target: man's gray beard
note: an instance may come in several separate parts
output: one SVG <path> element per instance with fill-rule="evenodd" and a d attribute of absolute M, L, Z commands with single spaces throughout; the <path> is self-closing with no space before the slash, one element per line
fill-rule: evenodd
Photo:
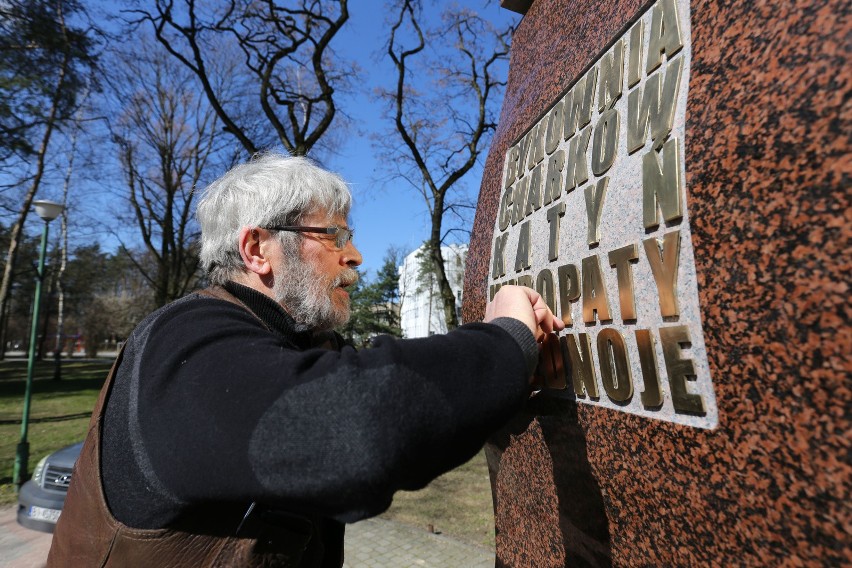
<path fill-rule="evenodd" d="M 273 291 L 276 300 L 295 321 L 297 331 L 320 331 L 331 330 L 344 324 L 349 320 L 350 314 L 349 299 L 346 297 L 345 306 L 336 307 L 332 299 L 333 290 L 343 283 L 353 283 L 357 278 L 357 272 L 351 268 L 343 272 L 329 285 L 325 284 L 325 278 L 315 272 L 311 265 L 302 258 L 289 254 L 284 273 L 276 277 L 273 286 Z"/>

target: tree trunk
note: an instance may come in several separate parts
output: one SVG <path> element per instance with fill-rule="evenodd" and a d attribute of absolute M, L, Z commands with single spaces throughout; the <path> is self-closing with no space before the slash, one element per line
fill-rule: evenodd
<path fill-rule="evenodd" d="M 444 13 L 444 24 L 454 38 L 452 49 L 457 51 L 460 59 L 449 58 L 436 69 L 442 78 L 461 87 L 465 98 L 477 103 L 476 116 L 464 116 L 455 109 L 447 116 L 442 116 L 438 108 L 428 107 L 422 112 L 415 107 L 404 108 L 414 92 L 409 87 L 407 62 L 422 53 L 427 44 L 427 37 L 432 37 L 422 29 L 418 21 L 422 13 L 422 3 L 417 0 L 403 0 L 395 6 L 398 16 L 392 23 L 386 52 L 396 69 L 396 88 L 381 91 L 383 96 L 390 101 L 396 130 L 402 139 L 408 155 L 403 158 L 410 168 L 399 169 L 400 175 L 420 191 L 430 212 L 431 230 L 427 244 L 432 273 L 436 276 L 448 331 L 458 327 L 456 299 L 447 277 L 441 246 L 444 237 L 442 226 L 445 214 L 461 204 L 449 202 L 449 191 L 473 168 L 495 125 L 489 110 L 489 103 L 502 83 L 491 76 L 490 67 L 508 58 L 508 48 L 506 41 L 509 31 L 496 31 L 470 11 L 451 10 Z M 397 34 L 406 29 L 405 21 L 413 32 L 411 43 L 399 38 Z M 479 45 L 484 38 L 486 45 L 493 45 L 493 52 L 486 46 L 481 54 L 470 46 Z M 395 145 L 389 148 L 392 156 L 407 154 Z"/>
<path fill-rule="evenodd" d="M 45 170 L 47 152 L 52 134 L 54 129 L 61 95 L 63 94 L 67 69 L 71 55 L 66 51 L 58 76 L 56 90 L 52 101 L 52 105 L 45 124 L 45 130 L 37 156 L 37 162 L 36 171 L 31 184 L 24 197 L 22 205 L 17 218 L 11 230 L 9 247 L 7 251 L 3 277 L 0 283 L 0 319 L 5 319 L 8 311 L 9 298 L 12 286 L 13 272 L 17 261 L 19 244 L 23 233 L 23 228 L 33 202 L 35 194 L 38 190 Z M 0 330 L 0 360 L 5 356 L 6 328 L 4 325 Z"/>
<path fill-rule="evenodd" d="M 61 213 L 60 260 L 56 278 L 58 295 L 57 314 L 57 321 L 54 352 L 54 380 L 61 380 L 61 366 L 62 352 L 64 345 L 64 302 L 65 298 L 64 287 L 64 275 L 67 267 L 68 257 L 68 233 L 67 228 L 68 214 L 67 209 L 68 195 L 74 159 L 77 138 L 76 131 L 72 139 L 71 150 L 69 156 L 69 162 L 64 182 L 62 203 L 65 207 Z"/>
<path fill-rule="evenodd" d="M 61 380 L 61 363 L 63 346 L 64 324 L 64 300 L 65 296 L 63 282 L 64 273 L 67 265 L 67 218 L 64 210 L 62 216 L 60 256 L 61 255 L 60 265 L 57 274 L 57 289 L 58 293 L 57 314 L 57 320 L 55 340 L 53 356 L 55 364 L 53 380 Z M 62 202 L 67 203 L 67 186 L 66 189 L 66 195 Z"/>
<path fill-rule="evenodd" d="M 49 322 L 52 314 L 51 311 L 52 301 L 51 301 L 54 291 L 56 273 L 52 271 L 46 290 L 42 290 L 42 294 L 45 299 L 43 306 L 43 312 L 41 326 L 41 333 L 38 339 L 37 359 L 40 360 L 44 358 L 45 353 L 45 349 L 48 333 Z"/>
<path fill-rule="evenodd" d="M 438 283 L 439 292 L 442 304 L 448 332 L 457 328 L 459 324 L 457 314 L 455 297 L 446 274 L 444 261 L 441 249 L 440 243 L 429 242 L 431 263 L 436 276 Z"/>

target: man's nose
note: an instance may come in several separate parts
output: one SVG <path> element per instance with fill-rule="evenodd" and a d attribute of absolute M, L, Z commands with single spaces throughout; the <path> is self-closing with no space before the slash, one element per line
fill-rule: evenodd
<path fill-rule="evenodd" d="M 349 266 L 354 268 L 362 264 L 363 259 L 361 253 L 357 248 L 352 241 L 348 241 L 346 246 L 343 250 L 343 261 Z"/>

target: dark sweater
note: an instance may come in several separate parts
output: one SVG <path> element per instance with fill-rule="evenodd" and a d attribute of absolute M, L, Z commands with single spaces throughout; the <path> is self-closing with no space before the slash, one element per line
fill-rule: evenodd
<path fill-rule="evenodd" d="M 232 284 L 226 287 L 256 314 L 231 303 L 194 294 L 163 307 L 146 318 L 131 334 L 107 404 L 102 443 L 104 489 L 111 512 L 120 521 L 135 528 L 160 528 L 179 522 L 183 514 L 201 508 L 242 510 L 253 501 L 294 512 L 352 522 L 381 513 L 389 506 L 395 490 L 421 488 L 437 476 L 471 459 L 489 435 L 520 410 L 528 394 L 527 378 L 536 362 L 537 348 L 531 333 L 521 322 L 505 317 L 492 324 L 468 324 L 445 335 L 406 340 L 378 337 L 371 348 L 357 352 L 349 346 L 337 351 L 314 348 L 311 333 L 295 333 L 292 319 L 273 301 L 250 288 Z"/>

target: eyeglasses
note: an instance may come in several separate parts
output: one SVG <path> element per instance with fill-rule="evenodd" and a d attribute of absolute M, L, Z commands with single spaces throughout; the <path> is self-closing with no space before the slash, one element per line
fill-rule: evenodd
<path fill-rule="evenodd" d="M 352 240 L 354 233 L 353 229 L 334 226 L 330 227 L 291 226 L 274 226 L 265 228 L 268 230 L 279 231 L 302 232 L 306 232 L 327 234 L 335 236 L 335 246 L 341 249 L 345 247 L 347 243 Z"/>

